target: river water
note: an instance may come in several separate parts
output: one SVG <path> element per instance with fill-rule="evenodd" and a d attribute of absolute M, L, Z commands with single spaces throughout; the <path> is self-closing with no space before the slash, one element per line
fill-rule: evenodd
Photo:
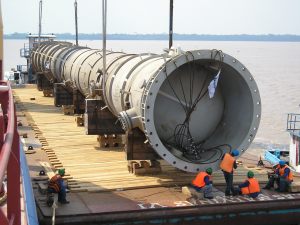
<path fill-rule="evenodd" d="M 289 143 L 289 135 L 286 131 L 286 118 L 288 112 L 300 113 L 299 102 L 300 104 L 300 42 L 219 42 L 197 41 L 176 41 L 174 46 L 180 47 L 184 50 L 201 49 L 219 49 L 228 54 L 236 58 L 241 62 L 249 69 L 258 85 L 262 101 L 262 110 L 261 123 L 257 134 L 251 148 L 265 148 L 270 145 L 286 147 Z M 168 47 L 168 41 L 145 41 L 127 40 L 125 41 L 108 41 L 107 48 L 116 51 L 123 51 L 129 53 L 141 53 L 143 52 L 162 53 L 164 48 Z M 4 40 L 4 70 L 8 71 L 12 68 L 16 68 L 16 64 L 26 64 L 26 60 L 19 57 L 19 49 L 23 47 L 26 40 Z M 101 48 L 102 44 L 101 41 L 80 41 L 79 44 L 93 48 Z"/>

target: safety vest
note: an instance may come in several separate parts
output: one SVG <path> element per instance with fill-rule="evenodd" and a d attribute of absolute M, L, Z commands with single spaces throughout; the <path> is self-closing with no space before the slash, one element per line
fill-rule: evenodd
<path fill-rule="evenodd" d="M 279 167 L 278 170 L 279 168 L 279 175 L 282 176 L 283 176 L 285 172 L 284 173 L 285 168 L 288 168 L 288 166 L 286 165 L 282 168 Z M 293 181 L 293 175 L 291 169 L 290 171 L 287 178 L 289 182 L 290 181 Z"/>
<path fill-rule="evenodd" d="M 248 178 L 249 186 L 247 187 L 241 188 L 242 195 L 243 194 L 250 194 L 260 192 L 260 187 L 258 181 L 254 178 Z"/>
<path fill-rule="evenodd" d="M 205 182 L 204 179 L 207 175 L 208 176 L 210 181 L 211 181 L 211 177 L 208 173 L 204 172 L 199 172 L 195 179 L 192 182 L 193 185 L 198 187 L 201 188 L 205 186 Z"/>
<path fill-rule="evenodd" d="M 50 180 L 48 184 L 48 188 L 50 188 L 54 190 L 55 192 L 59 192 L 60 190 L 59 180 L 63 178 L 59 175 L 57 174 L 53 176 Z"/>
<path fill-rule="evenodd" d="M 229 172 L 227 173 L 231 173 L 233 170 L 234 161 L 235 161 L 234 157 L 227 153 L 226 152 L 222 161 L 221 160 L 220 168 L 224 171 Z"/>

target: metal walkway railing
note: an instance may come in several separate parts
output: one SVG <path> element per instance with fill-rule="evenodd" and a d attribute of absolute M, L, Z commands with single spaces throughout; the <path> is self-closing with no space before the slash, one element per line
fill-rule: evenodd
<path fill-rule="evenodd" d="M 21 223 L 20 193 L 20 159 L 19 136 L 17 131 L 16 120 L 15 106 L 14 105 L 12 91 L 9 83 L 0 81 L 0 148 L 0 191 L 2 188 L 3 182 L 5 179 L 5 175 L 7 178 L 7 208 L 6 213 L 2 206 L 0 212 L 0 225 L 20 225 Z"/>
<path fill-rule="evenodd" d="M 296 132 L 300 133 L 300 114 L 290 113 L 289 113 L 287 117 L 287 131 L 289 131 L 294 133 Z"/>
<path fill-rule="evenodd" d="M 20 57 L 24 57 L 27 58 L 30 56 L 30 51 L 29 44 L 24 44 L 24 47 L 20 49 Z"/>
<path fill-rule="evenodd" d="M 28 225 L 39 225 L 38 218 L 36 209 L 36 205 L 31 182 L 31 179 L 27 162 L 24 150 L 24 147 L 21 142 L 20 147 L 20 163 L 22 178 L 23 184 L 22 182 L 23 189 L 23 193 L 25 205 L 27 224 Z"/>

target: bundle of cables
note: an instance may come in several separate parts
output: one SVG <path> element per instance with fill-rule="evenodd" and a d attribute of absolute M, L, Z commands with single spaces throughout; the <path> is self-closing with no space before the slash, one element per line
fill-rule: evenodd
<path fill-rule="evenodd" d="M 185 118 L 182 123 L 176 125 L 173 136 L 174 141 L 177 149 L 181 151 L 185 157 L 193 161 L 197 161 L 197 163 L 212 163 L 218 160 L 222 157 L 224 148 L 228 147 L 231 153 L 231 146 L 227 144 L 223 144 L 221 145 L 208 148 L 203 148 L 204 141 L 203 141 L 197 143 L 193 140 L 197 139 L 193 137 L 190 131 L 190 118 L 196 107 L 203 97 L 207 95 L 208 91 L 208 85 L 213 79 L 209 81 L 209 75 L 206 76 L 196 97 L 193 97 L 194 93 L 194 83 L 196 67 L 194 59 L 188 63 L 189 67 L 189 72 L 190 76 L 189 83 L 190 86 L 189 93 L 185 93 L 182 81 L 179 76 L 179 81 L 182 97 L 183 95 L 183 101 L 179 97 L 180 93 L 176 93 L 176 92 L 170 81 L 166 75 L 166 79 L 174 95 L 182 107 L 185 112 Z M 214 77 L 220 74 L 222 65 L 223 59 L 222 51 L 218 50 L 212 50 L 211 56 L 212 60 L 218 62 L 217 75 L 213 76 Z M 209 156 L 206 156 L 205 159 L 201 160 L 201 153 L 207 153 L 210 152 Z M 210 160 L 215 159 L 212 161 Z"/>

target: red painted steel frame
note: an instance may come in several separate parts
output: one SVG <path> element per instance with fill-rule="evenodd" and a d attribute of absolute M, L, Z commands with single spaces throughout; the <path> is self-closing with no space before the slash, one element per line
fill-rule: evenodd
<path fill-rule="evenodd" d="M 0 81 L 0 86 L 7 86 L 9 90 L 1 90 L 4 88 L 0 88 L 0 101 L 3 113 L 2 118 L 0 115 L 0 125 L 4 123 L 4 132 L 0 133 L 0 135 L 4 141 L 2 145 L 0 145 L 0 190 L 2 187 L 2 183 L 6 173 L 7 175 L 7 213 L 4 212 L 2 207 L 0 210 L 0 225 L 20 225 L 21 223 L 20 193 L 20 155 L 19 136 L 17 130 L 16 122 L 15 104 L 14 106 L 12 91 L 9 83 Z"/>

